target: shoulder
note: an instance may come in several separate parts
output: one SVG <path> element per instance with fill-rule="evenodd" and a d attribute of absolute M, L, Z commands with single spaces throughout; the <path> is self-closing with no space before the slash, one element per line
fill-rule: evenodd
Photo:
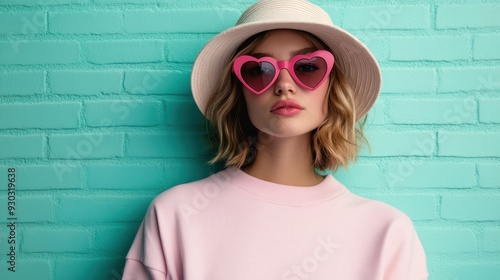
<path fill-rule="evenodd" d="M 374 199 L 365 197 L 349 192 L 347 206 L 348 211 L 352 212 L 352 217 L 357 220 L 362 221 L 367 225 L 387 233 L 396 230 L 400 232 L 404 231 L 408 234 L 413 234 L 415 230 L 413 222 L 407 214 L 401 210 L 387 203 Z"/>
<path fill-rule="evenodd" d="M 351 201 L 353 211 L 358 213 L 358 219 L 361 219 L 365 232 L 371 232 L 376 238 L 380 255 L 380 264 L 383 269 L 384 279 L 427 279 L 428 275 L 425 252 L 417 234 L 414 224 L 410 217 L 405 213 L 399 209 L 384 202 L 352 194 Z"/>
<path fill-rule="evenodd" d="M 232 173 L 232 169 L 226 169 L 210 175 L 202 179 L 182 184 L 176 185 L 164 191 L 155 197 L 151 203 L 151 207 L 159 208 L 170 207 L 174 207 L 186 203 L 193 203 L 193 201 L 200 197 L 210 197 L 216 195 L 228 187 L 231 181 Z"/>
<path fill-rule="evenodd" d="M 358 198 L 365 204 L 367 216 L 370 221 L 368 222 L 376 234 L 379 246 L 378 249 L 380 253 L 380 264 L 383 269 L 384 279 L 427 279 L 428 275 L 425 251 L 421 243 L 413 222 L 407 214 L 400 210 L 386 203 L 377 200 L 360 197 Z"/>

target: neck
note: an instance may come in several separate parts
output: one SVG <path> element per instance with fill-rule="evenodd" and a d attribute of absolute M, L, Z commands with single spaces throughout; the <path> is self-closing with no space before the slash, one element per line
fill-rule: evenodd
<path fill-rule="evenodd" d="M 310 140 L 311 134 L 308 134 L 296 137 L 284 138 L 270 136 L 270 135 L 260 132 L 257 143 L 257 153 L 256 158 L 253 164 L 243 169 L 246 173 L 260 179 L 279 184 L 298 186 L 311 186 L 316 185 L 321 182 L 324 178 L 315 172 L 313 165 L 312 153 L 310 145 Z"/>

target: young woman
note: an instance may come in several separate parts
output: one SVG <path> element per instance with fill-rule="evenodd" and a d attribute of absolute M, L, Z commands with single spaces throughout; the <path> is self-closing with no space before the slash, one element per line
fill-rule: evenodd
<path fill-rule="evenodd" d="M 214 37 L 200 52 L 193 69 L 192 88 L 195 101 L 210 122 L 216 136 L 217 154 L 211 163 L 223 161 L 228 168 L 202 180 L 173 187 L 159 195 L 151 204 L 127 257 L 123 279 L 222 280 L 263 279 L 332 279 L 365 280 L 370 279 L 419 280 L 428 278 L 425 254 L 411 221 L 406 215 L 391 206 L 353 194 L 330 174 L 322 176 L 315 170 L 335 170 L 355 160 L 361 143 L 365 141 L 362 131 L 363 118 L 377 98 L 380 88 L 380 73 L 377 63 L 365 46 L 347 32 L 333 25 L 328 15 L 320 8 L 304 0 L 261 0 L 243 13 L 237 25 Z"/>

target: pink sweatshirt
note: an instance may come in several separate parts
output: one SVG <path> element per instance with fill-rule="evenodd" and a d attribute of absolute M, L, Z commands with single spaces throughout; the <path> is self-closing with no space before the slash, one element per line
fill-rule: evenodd
<path fill-rule="evenodd" d="M 307 187 L 288 186 L 264 181 L 251 176 L 236 168 L 229 168 L 204 179 L 174 187 L 157 196 L 150 206 L 127 256 L 123 279 L 213 280 L 300 280 L 307 279 L 332 280 L 422 280 L 428 277 L 425 254 L 411 220 L 402 212 L 384 203 L 361 197 L 352 193 L 330 174 L 318 185 Z"/>

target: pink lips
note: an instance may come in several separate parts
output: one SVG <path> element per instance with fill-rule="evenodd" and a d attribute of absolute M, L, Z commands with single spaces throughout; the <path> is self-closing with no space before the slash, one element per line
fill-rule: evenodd
<path fill-rule="evenodd" d="M 295 102 L 291 100 L 282 100 L 278 102 L 272 107 L 271 112 L 274 114 L 285 116 L 290 116 L 295 115 L 301 112 L 303 109 L 300 105 Z"/>

